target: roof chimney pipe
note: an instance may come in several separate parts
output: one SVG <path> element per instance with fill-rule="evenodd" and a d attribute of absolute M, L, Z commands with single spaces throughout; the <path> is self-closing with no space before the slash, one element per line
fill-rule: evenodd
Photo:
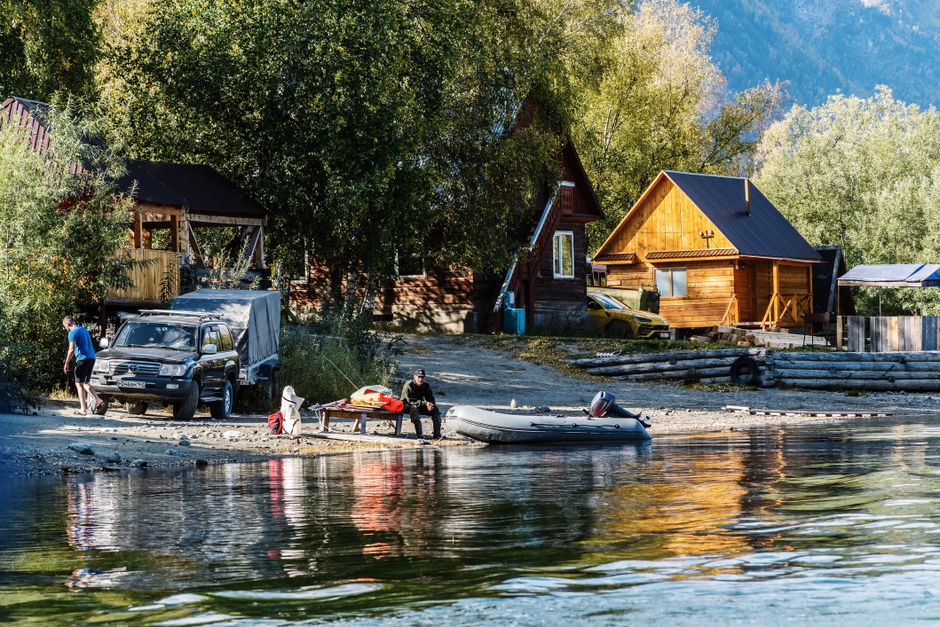
<path fill-rule="evenodd" d="M 750 215 L 751 211 L 750 194 L 750 188 L 749 179 L 746 178 L 744 183 L 745 185 L 745 191 L 746 215 Z"/>

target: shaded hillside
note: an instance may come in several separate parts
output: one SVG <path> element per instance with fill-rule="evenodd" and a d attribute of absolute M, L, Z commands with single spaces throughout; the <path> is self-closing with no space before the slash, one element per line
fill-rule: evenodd
<path fill-rule="evenodd" d="M 870 96 L 876 84 L 888 84 L 898 99 L 925 107 L 940 103 L 940 14 L 936 0 L 689 0 L 693 4 L 718 21 L 718 31 L 712 47 L 712 55 L 728 79 L 730 90 L 739 91 L 767 79 L 789 81 L 789 94 L 799 104 L 818 105 L 837 90 L 864 97 Z"/>

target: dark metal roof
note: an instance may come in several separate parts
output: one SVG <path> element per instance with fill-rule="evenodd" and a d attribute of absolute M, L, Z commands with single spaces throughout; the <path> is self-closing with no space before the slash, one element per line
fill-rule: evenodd
<path fill-rule="evenodd" d="M 129 191 L 134 180 L 139 184 L 133 198 L 139 200 L 185 206 L 190 213 L 253 218 L 265 218 L 266 211 L 239 188 L 210 166 L 133 160 L 127 162 L 127 175 L 118 182 L 119 189 Z"/>
<path fill-rule="evenodd" d="M 817 252 L 754 185 L 750 182 L 750 216 L 746 211 L 745 178 L 668 171 L 664 171 L 665 175 L 679 187 L 737 249 L 740 255 L 815 261 L 822 260 Z"/>
<path fill-rule="evenodd" d="M 181 206 L 186 205 L 186 199 L 165 185 L 159 180 L 153 177 L 144 166 L 148 162 L 129 159 L 126 163 L 126 174 L 114 183 L 123 194 L 130 194 L 136 181 L 136 187 L 132 196 L 135 200 Z"/>
<path fill-rule="evenodd" d="M 127 173 L 115 182 L 117 189 L 127 195 L 136 186 L 133 195 L 134 200 L 181 206 L 185 206 L 190 213 L 247 218 L 266 218 L 266 211 L 237 186 L 223 176 L 210 166 L 169 163 L 128 159 L 126 163 Z M 9 97 L 2 106 L 12 110 L 11 103 L 26 111 L 29 117 L 36 121 L 41 132 L 36 135 L 44 142 L 47 122 L 46 116 L 50 108 L 49 104 L 17 97 Z M 84 138 L 88 142 L 101 143 L 98 139 Z M 17 120 L 21 125 L 25 120 Z"/>

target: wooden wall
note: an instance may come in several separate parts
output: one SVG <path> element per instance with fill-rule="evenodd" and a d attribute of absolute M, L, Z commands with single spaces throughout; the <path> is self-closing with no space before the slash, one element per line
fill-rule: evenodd
<path fill-rule="evenodd" d="M 605 248 L 605 253 L 636 253 L 642 257 L 648 252 L 661 251 L 692 250 L 706 248 L 706 243 L 698 233 L 711 230 L 714 234 L 707 246 L 711 248 L 734 248 L 730 242 L 678 187 L 664 176 L 635 209 L 625 227 L 619 231 Z"/>
<path fill-rule="evenodd" d="M 425 277 L 402 277 L 384 289 L 376 299 L 375 314 L 384 316 L 396 325 L 426 331 L 449 332 L 474 331 L 466 326 L 474 324 L 473 307 L 473 281 L 470 273 L 454 269 L 447 269 L 435 266 L 427 271 Z"/>
<path fill-rule="evenodd" d="M 692 263 L 656 264 L 657 269 L 686 268 L 687 293 L 686 297 L 660 297 L 660 314 L 675 328 L 695 328 L 712 326 L 720 323 L 734 294 L 734 263 L 726 260 L 702 261 Z"/>
<path fill-rule="evenodd" d="M 544 255 L 535 284 L 535 315 L 541 317 L 557 314 L 566 315 L 582 313 L 586 314 L 586 244 L 585 227 L 583 223 L 570 223 L 562 222 L 556 231 L 572 231 L 574 236 L 574 277 L 569 279 L 553 278 L 553 251 L 550 246 Z"/>
<path fill-rule="evenodd" d="M 127 273 L 133 283 L 133 287 L 123 290 L 111 290 L 107 297 L 107 302 L 124 303 L 150 303 L 154 304 L 162 302 L 161 293 L 165 277 L 169 280 L 169 298 L 177 296 L 179 288 L 179 272 L 178 253 L 170 251 L 136 248 L 124 248 L 119 250 L 119 254 L 128 254 L 130 258 L 145 263 L 130 269 Z"/>
<path fill-rule="evenodd" d="M 760 259 L 718 260 L 702 260 L 661 263 L 608 264 L 607 287 L 634 290 L 655 285 L 655 269 L 686 268 L 687 293 L 686 297 L 660 297 L 660 314 L 673 326 L 679 328 L 699 328 L 720 324 L 733 295 L 737 295 L 738 311 L 738 323 L 751 323 L 760 322 L 770 302 L 773 291 L 773 261 Z M 796 265 L 780 264 L 778 271 L 781 294 L 786 300 L 794 294 L 809 294 L 807 264 Z"/>

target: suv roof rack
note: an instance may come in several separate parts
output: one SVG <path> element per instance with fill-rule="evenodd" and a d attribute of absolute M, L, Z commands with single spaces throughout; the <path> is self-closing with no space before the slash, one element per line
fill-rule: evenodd
<path fill-rule="evenodd" d="M 139 316 L 155 316 L 180 317 L 197 318 L 201 321 L 206 320 L 222 320 L 221 316 L 217 314 L 196 311 L 176 310 L 154 309 L 146 309 L 139 312 Z"/>

